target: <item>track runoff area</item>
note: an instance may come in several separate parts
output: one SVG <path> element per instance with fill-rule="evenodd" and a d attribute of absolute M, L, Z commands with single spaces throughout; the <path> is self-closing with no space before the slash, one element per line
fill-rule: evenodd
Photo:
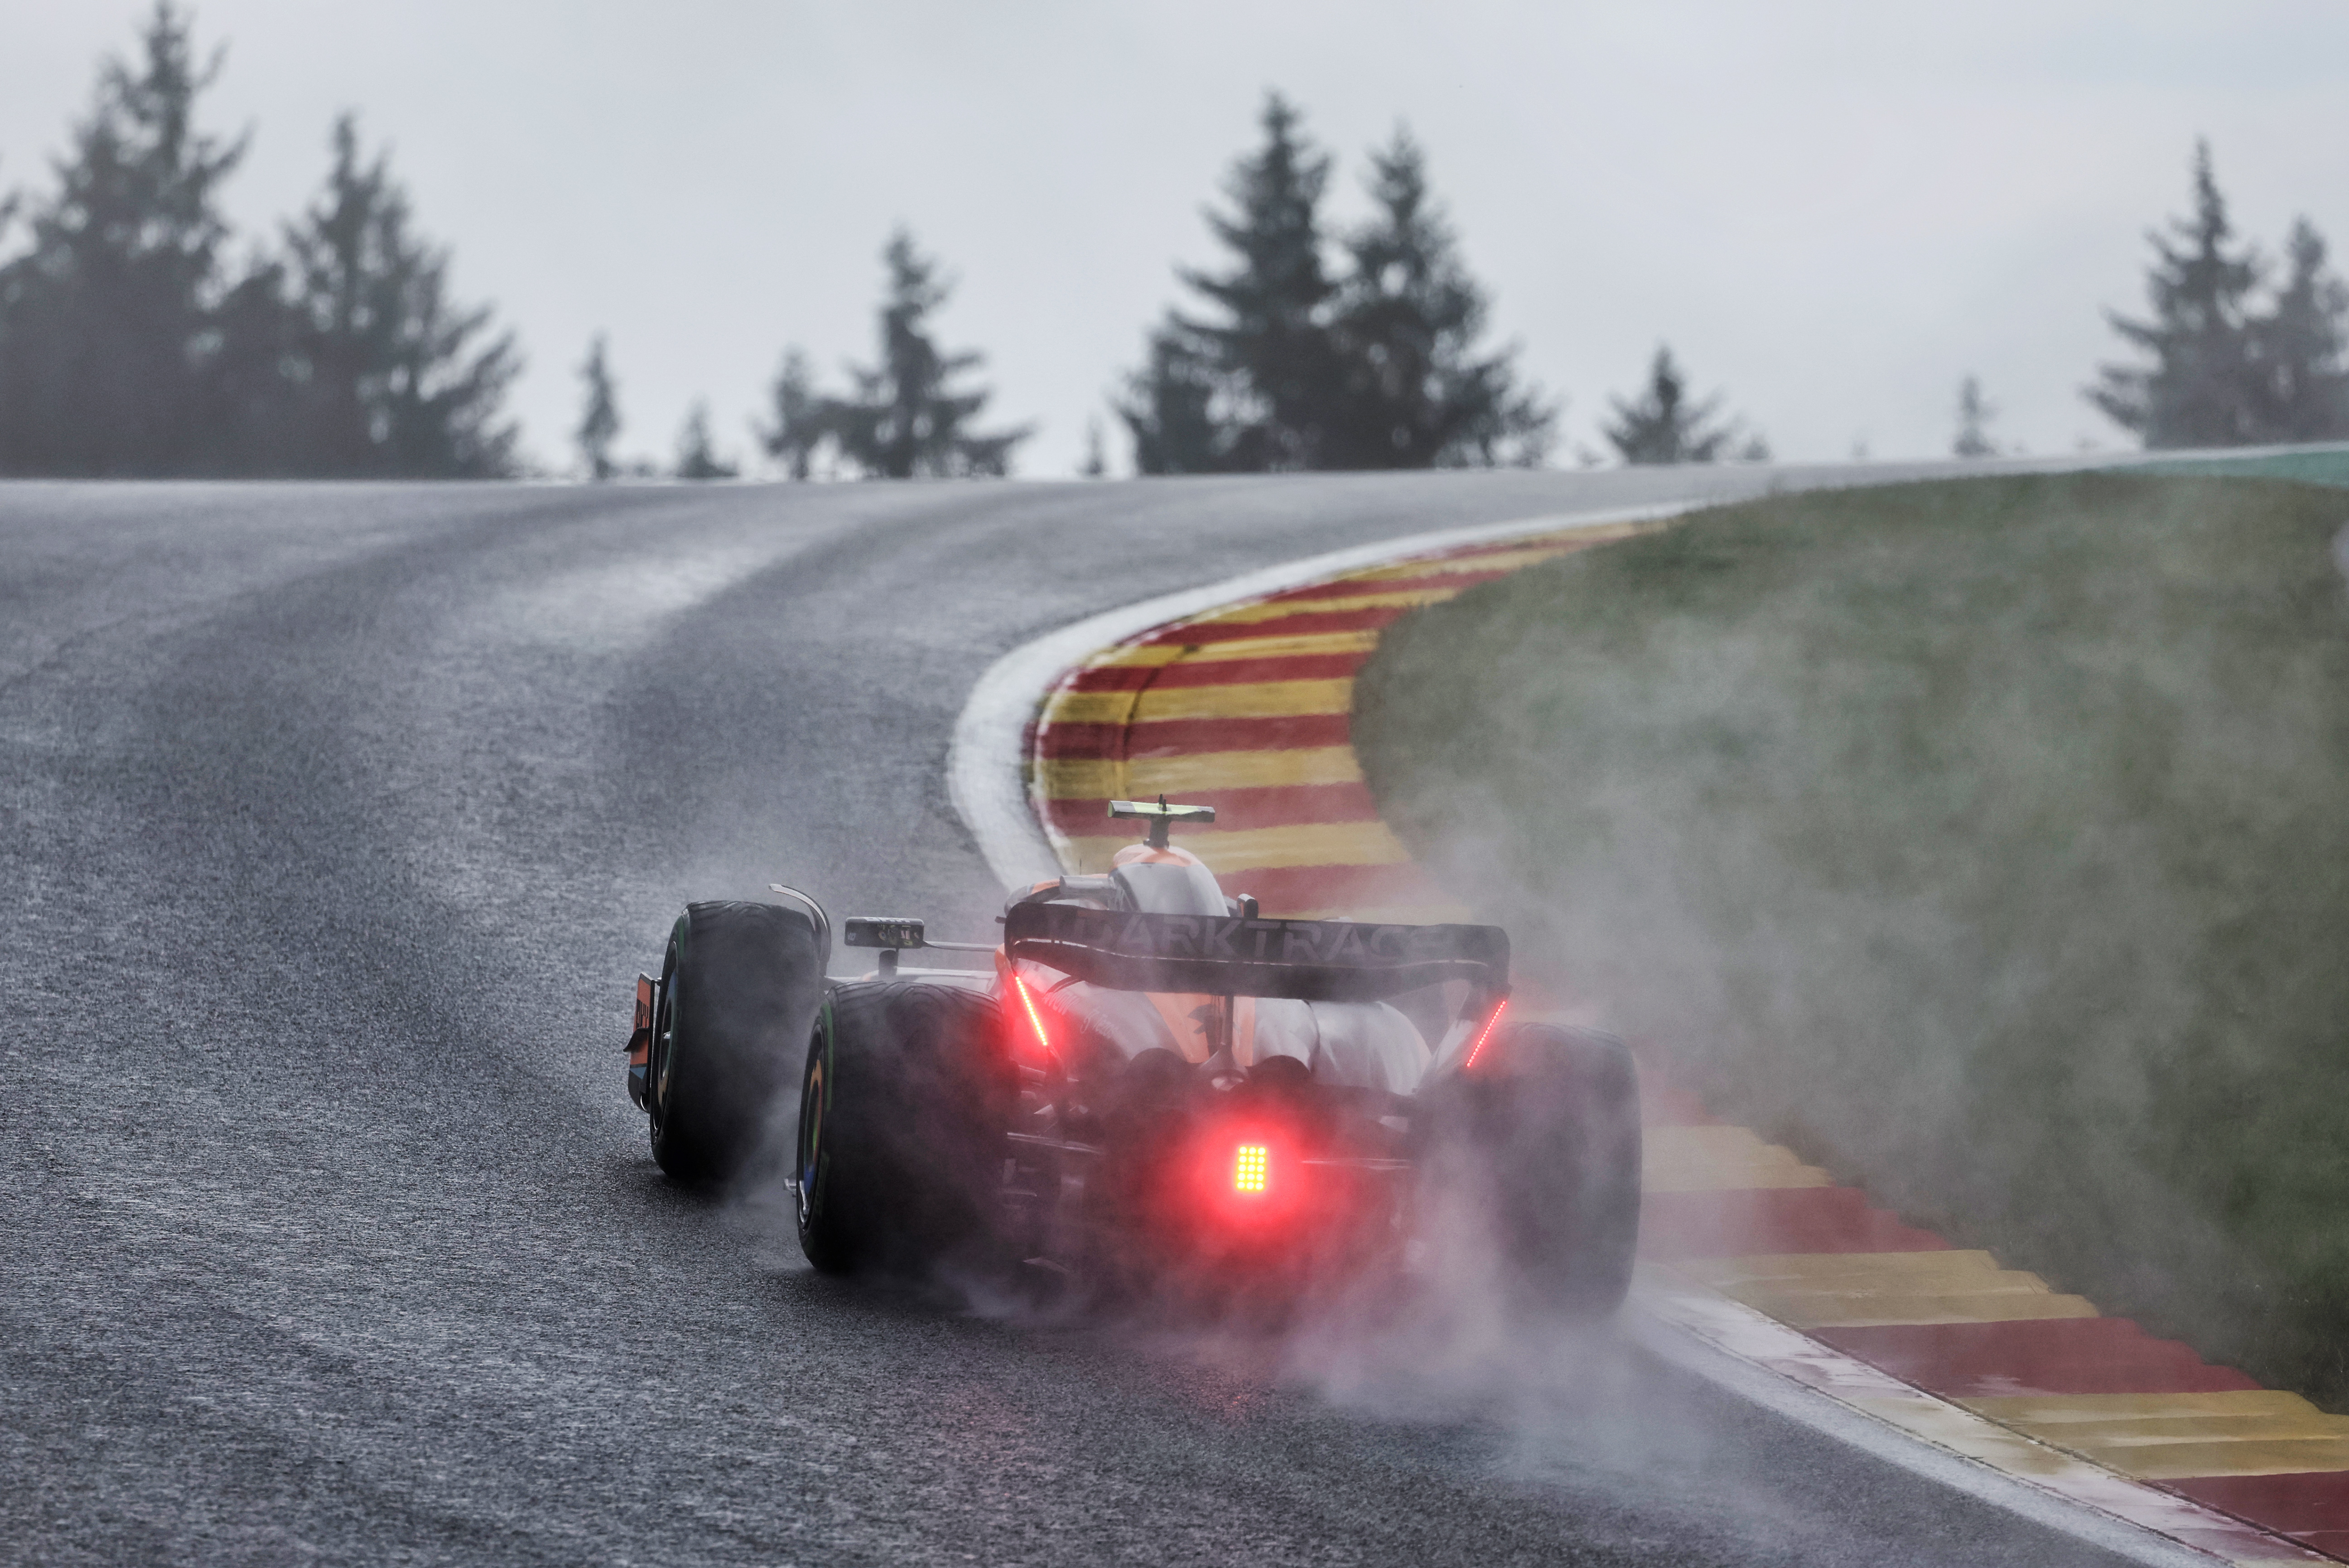
<path fill-rule="evenodd" d="M 1751 1130 L 1710 1116 L 1648 1054 L 1641 1062 L 1646 1150 L 1640 1274 L 1631 1328 L 1653 1348 L 1825 1429 L 1995 1501 L 2111 1545 L 2116 1530 L 2149 1559 L 2272 1563 L 2349 1561 L 2349 1422 L 2098 1311 L 2091 1303 L 1902 1221 Z M 1010 760 L 985 756 L 1009 713 L 1037 715 L 1021 733 L 1029 802 L 1061 871 L 1098 872 L 1130 836 L 1105 832 L 1109 800 L 1157 798 L 1214 806 L 1216 822 L 1185 836 L 1229 891 L 1255 896 L 1269 914 L 1403 920 L 1464 920 L 1472 913 L 1434 883 L 1380 817 L 1349 741 L 1352 679 L 1388 624 L 1411 610 L 1526 566 L 1671 524 L 1652 510 L 1561 528 L 1533 524 L 1417 542 L 1380 560 L 1342 557 L 1113 612 L 1012 654 L 989 673 L 957 735 L 955 795 L 999 871 L 1046 876 L 1001 783 Z M 1542 1002 L 1521 986 L 1512 1010 L 1536 1016 Z"/>

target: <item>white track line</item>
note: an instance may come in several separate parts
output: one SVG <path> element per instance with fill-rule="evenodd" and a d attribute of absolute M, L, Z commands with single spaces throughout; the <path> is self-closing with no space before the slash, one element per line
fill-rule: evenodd
<path fill-rule="evenodd" d="M 1938 1431 L 1979 1429 L 1984 1447 L 2030 1440 L 1711 1293 L 1642 1286 L 1626 1324 L 1633 1339 L 1661 1358 L 1755 1404 L 1875 1457 L 2034 1522 L 2152 1568 L 2203 1568 L 2226 1560 L 2161 1534 L 2158 1523 L 2243 1531 L 2240 1521 L 2047 1449 L 2054 1476 L 2043 1485 L 1936 1442 L 1840 1396 L 1870 1397 L 1889 1408 L 1911 1405 Z M 1316 556 L 1101 612 L 1023 644 L 998 659 L 978 680 L 955 725 L 947 765 L 949 795 L 998 880 L 1008 888 L 1060 876 L 1062 870 L 1033 815 L 1023 779 L 1022 748 L 1029 722 L 1058 678 L 1090 654 L 1166 622 L 1374 566 L 1495 540 L 1673 516 L 1713 503 L 1682 502 L 1579 513 L 1548 514 L 1501 523 L 1406 535 Z M 2296 1561 L 2281 1541 L 2276 1562 Z"/>

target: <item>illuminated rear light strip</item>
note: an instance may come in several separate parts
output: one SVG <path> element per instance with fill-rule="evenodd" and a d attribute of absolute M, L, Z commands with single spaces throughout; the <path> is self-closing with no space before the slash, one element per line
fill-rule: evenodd
<path fill-rule="evenodd" d="M 1263 1145 L 1243 1144 L 1236 1148 L 1233 1181 L 1235 1191 L 1244 1194 L 1262 1194 L 1267 1190 L 1268 1173 L 1268 1147 Z"/>
<path fill-rule="evenodd" d="M 1477 1036 L 1464 1064 L 1463 1071 L 1473 1070 L 1481 1054 L 1495 1032 L 1507 1005 L 1507 999 L 1504 998 L 1494 1009 Z"/>
<path fill-rule="evenodd" d="M 1018 975 L 1010 976 L 1016 992 L 1025 1011 L 1034 1031 L 1040 1049 L 1049 1054 L 1051 1051 L 1051 1044 L 1039 1008 L 1028 988 Z"/>

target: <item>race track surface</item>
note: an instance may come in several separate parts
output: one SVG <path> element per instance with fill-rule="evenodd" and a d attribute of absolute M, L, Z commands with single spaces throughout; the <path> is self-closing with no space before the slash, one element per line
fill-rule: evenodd
<path fill-rule="evenodd" d="M 945 797 L 945 746 L 963 696 L 996 654 L 1078 616 L 1300 556 L 1437 527 L 1764 487 L 1764 470 L 1061 484 L 730 487 L 0 486 L 0 863 L 11 895 L 0 962 L 0 1559 L 11 1563 L 2075 1563 L 2109 1560 L 1748 1406 L 1621 1345 L 1221 1337 L 1019 1322 L 818 1279 L 802 1264 L 780 1207 L 698 1201 L 658 1177 L 620 1082 L 627 988 L 682 902 L 796 882 L 840 913 L 926 914 L 939 936 L 985 935 L 1001 896 Z"/>

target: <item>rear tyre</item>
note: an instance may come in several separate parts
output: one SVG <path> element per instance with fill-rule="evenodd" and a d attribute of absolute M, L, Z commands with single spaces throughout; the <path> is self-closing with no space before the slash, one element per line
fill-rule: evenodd
<path fill-rule="evenodd" d="M 1487 1046 L 1491 1063 L 1472 1076 L 1461 1074 L 1436 1092 L 1440 1167 L 1471 1181 L 1468 1201 L 1485 1216 L 1518 1303 L 1526 1310 L 1585 1321 L 1605 1317 L 1619 1307 L 1631 1281 L 1639 1223 L 1641 1147 L 1636 1072 L 1627 1047 L 1612 1035 L 1546 1024 L 1522 1023 L 1505 1027 Z"/>
<path fill-rule="evenodd" d="M 789 1092 L 797 1045 L 805 1039 L 823 990 L 826 940 L 813 915 L 804 909 L 735 901 L 690 904 L 675 924 L 664 960 L 662 997 L 649 1061 L 652 1149 L 658 1166 L 673 1179 L 694 1185 L 723 1184 L 745 1177 L 780 1140 L 771 1137 L 778 1101 Z"/>
<path fill-rule="evenodd" d="M 995 1266 L 1009 1127 L 1017 1101 L 1017 1081 L 1001 1046 L 998 1003 L 989 996 L 929 981 L 886 981 L 836 985 L 819 1017 L 802 1074 L 795 1167 L 802 1247 L 820 1272 L 916 1274 L 950 1266 L 977 1271 Z"/>

